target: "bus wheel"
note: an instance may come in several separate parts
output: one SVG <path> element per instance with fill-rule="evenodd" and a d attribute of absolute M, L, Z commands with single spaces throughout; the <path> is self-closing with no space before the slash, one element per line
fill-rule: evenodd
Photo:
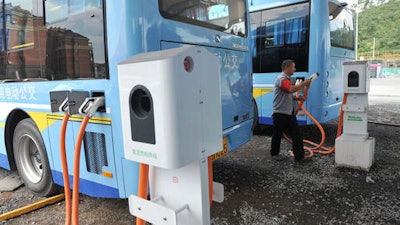
<path fill-rule="evenodd" d="M 53 181 L 47 155 L 42 137 L 34 122 L 30 118 L 26 118 L 18 123 L 15 129 L 13 139 L 13 151 L 16 165 L 20 176 L 27 188 L 39 196 L 49 196 L 55 193 L 56 186 Z"/>

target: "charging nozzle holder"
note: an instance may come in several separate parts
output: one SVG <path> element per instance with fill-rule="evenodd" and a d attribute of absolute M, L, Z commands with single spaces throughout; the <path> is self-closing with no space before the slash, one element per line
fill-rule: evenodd
<path fill-rule="evenodd" d="M 96 97 L 90 97 L 90 93 L 87 91 L 51 91 L 50 94 L 51 112 L 61 112 L 66 113 L 71 115 L 76 114 L 86 114 L 91 117 L 95 112 L 101 110 L 99 109 L 104 109 L 104 94 L 100 95 L 96 92 Z"/>
<path fill-rule="evenodd" d="M 61 112 L 66 113 L 71 115 L 80 113 L 79 112 L 79 107 L 84 103 L 85 99 L 89 97 L 89 92 L 87 91 L 52 91 L 50 93 L 51 111 L 54 112 Z"/>
<path fill-rule="evenodd" d="M 64 112 L 69 113 L 68 96 L 69 91 L 53 91 L 49 93 L 50 95 L 51 112 Z"/>

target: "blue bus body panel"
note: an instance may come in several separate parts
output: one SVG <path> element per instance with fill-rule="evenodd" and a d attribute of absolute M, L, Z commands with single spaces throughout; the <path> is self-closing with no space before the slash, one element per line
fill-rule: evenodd
<path fill-rule="evenodd" d="M 248 76 L 240 74 L 239 69 L 241 67 L 247 68 L 243 71 L 247 71 L 248 63 L 245 63 L 248 59 L 245 52 L 231 50 L 218 48 L 205 47 L 211 52 L 219 57 L 221 64 L 221 89 L 223 120 L 223 133 L 228 139 L 228 150 L 231 151 L 239 147 L 251 139 L 252 113 L 252 107 L 248 103 L 252 100 L 251 91 L 252 90 L 246 89 L 238 91 L 233 91 L 233 84 L 238 84 L 242 82 L 244 87 L 250 88 L 251 81 Z M 184 45 L 170 42 L 162 42 L 162 48 L 165 49 L 176 48 Z M 237 121 L 235 121 L 235 117 L 237 117 Z"/>
<path fill-rule="evenodd" d="M 103 185 L 96 181 L 96 182 L 89 180 L 81 178 L 80 180 L 79 187 L 79 191 L 93 197 L 114 198 L 119 198 L 120 196 L 119 191 L 117 188 L 108 186 L 109 185 Z M 63 185 L 63 176 L 62 172 L 53 170 L 52 173 L 53 178 L 54 182 L 60 185 Z M 69 177 L 70 181 L 72 181 L 74 176 L 70 175 Z M 72 190 L 72 182 L 69 183 L 71 183 L 70 187 Z"/>
<path fill-rule="evenodd" d="M 41 82 L 25 82 L 19 83 L 15 82 L 3 84 L 0 89 L 0 96 L 3 90 L 13 90 L 13 96 L 3 98 L 1 104 L 5 117 L 1 118 L 0 122 L 4 127 L 9 115 L 15 110 L 23 110 L 33 119 L 42 135 L 46 148 L 55 184 L 63 184 L 62 178 L 57 171 L 61 171 L 60 151 L 50 151 L 50 149 L 59 149 L 61 122 L 64 114 L 52 114 L 50 111 L 50 102 L 49 91 L 68 90 L 86 90 L 101 91 L 105 92 L 105 96 L 109 96 L 107 90 L 110 83 L 108 80 L 92 80 L 84 82 L 76 80 L 67 82 L 63 81 Z M 87 183 L 91 183 L 91 180 L 95 180 L 99 187 L 104 188 L 90 189 L 91 188 L 82 189 L 82 192 L 96 197 L 98 192 L 102 193 L 102 189 L 107 190 L 113 190 L 113 192 L 118 189 L 116 177 L 108 178 L 98 174 L 91 173 L 87 171 L 88 166 L 86 163 L 85 154 L 81 154 L 80 166 L 81 170 L 80 174 L 82 184 Z M 96 113 L 93 118 L 101 122 L 89 122 L 86 129 L 87 132 L 94 132 L 104 134 L 106 146 L 106 148 L 110 150 L 114 149 L 110 123 L 111 124 L 110 113 Z M 69 159 L 68 164 L 72 176 L 73 158 L 76 136 L 79 129 L 82 116 L 69 120 L 66 135 L 66 142 L 67 154 Z M 103 170 L 117 175 L 114 156 L 112 151 L 107 151 L 108 164 Z M 1 149 L 1 166 L 10 170 L 6 154 L 5 149 Z M 119 197 L 114 193 L 103 196 L 106 197 Z M 1 139 L 0 144 L 5 147 L 4 139 Z M 118 113 L 119 107 L 114 107 Z M 0 131 L 4 134 L 4 128 Z M 13 102 L 18 101 L 18 103 Z"/>
<path fill-rule="evenodd" d="M 151 26 L 144 32 L 149 36 L 153 37 L 159 35 L 161 41 L 160 43 L 161 49 L 167 49 L 180 47 L 186 45 L 200 45 L 205 47 L 217 56 L 220 62 L 221 68 L 221 84 L 223 129 L 224 134 L 228 139 L 228 150 L 230 151 L 239 147 L 251 139 L 251 132 L 253 117 L 253 109 L 251 103 L 252 98 L 251 94 L 252 86 L 252 81 L 250 77 L 249 71 L 251 71 L 251 59 L 249 55 L 250 38 L 246 38 L 229 35 L 223 32 L 213 30 L 205 33 L 203 29 L 199 29 L 193 25 L 159 18 L 160 21 L 158 29 Z M 219 35 L 221 42 L 215 41 Z"/>
<path fill-rule="evenodd" d="M 130 57 L 139 53 L 148 51 L 146 40 L 143 38 L 146 25 L 151 15 L 155 16 L 159 14 L 157 8 L 157 1 L 152 0 L 147 2 L 137 1 L 106 1 L 107 19 L 106 17 L 107 27 L 107 37 L 110 83 L 114 85 L 110 87 L 110 99 L 114 99 L 111 117 L 113 124 L 121 124 L 122 121 L 120 115 L 118 77 L 117 67 L 118 63 Z M 120 126 L 113 126 L 112 133 L 114 148 L 114 155 L 116 162 L 117 185 L 120 197 L 125 198 L 132 194 L 137 194 L 139 171 L 139 164 L 131 161 L 127 161 L 124 156 L 123 135 L 122 130 Z M 143 4 L 146 4 L 146 9 L 144 12 Z"/>
<path fill-rule="evenodd" d="M 3 152 L 1 152 L 0 155 L 0 163 L 1 167 L 6 169 L 8 170 L 12 169 L 10 167 L 9 161 L 7 155 Z"/>

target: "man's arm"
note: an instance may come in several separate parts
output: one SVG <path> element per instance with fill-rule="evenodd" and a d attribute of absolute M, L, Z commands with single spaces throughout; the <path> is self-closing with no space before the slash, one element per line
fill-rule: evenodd
<path fill-rule="evenodd" d="M 296 92 L 297 91 L 298 91 L 305 86 L 309 86 L 311 82 L 311 80 L 309 79 L 307 79 L 305 80 L 299 84 L 295 85 L 291 85 L 288 89 L 287 92 L 292 93 Z"/>

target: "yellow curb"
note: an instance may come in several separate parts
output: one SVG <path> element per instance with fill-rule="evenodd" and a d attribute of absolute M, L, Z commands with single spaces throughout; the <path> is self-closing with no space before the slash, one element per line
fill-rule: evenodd
<path fill-rule="evenodd" d="M 46 206 L 49 205 L 56 203 L 64 199 L 66 195 L 62 194 L 58 194 L 60 195 L 53 196 L 48 198 L 29 205 L 28 205 L 0 215 L 0 221 L 2 221 L 16 217 L 33 211 Z"/>

